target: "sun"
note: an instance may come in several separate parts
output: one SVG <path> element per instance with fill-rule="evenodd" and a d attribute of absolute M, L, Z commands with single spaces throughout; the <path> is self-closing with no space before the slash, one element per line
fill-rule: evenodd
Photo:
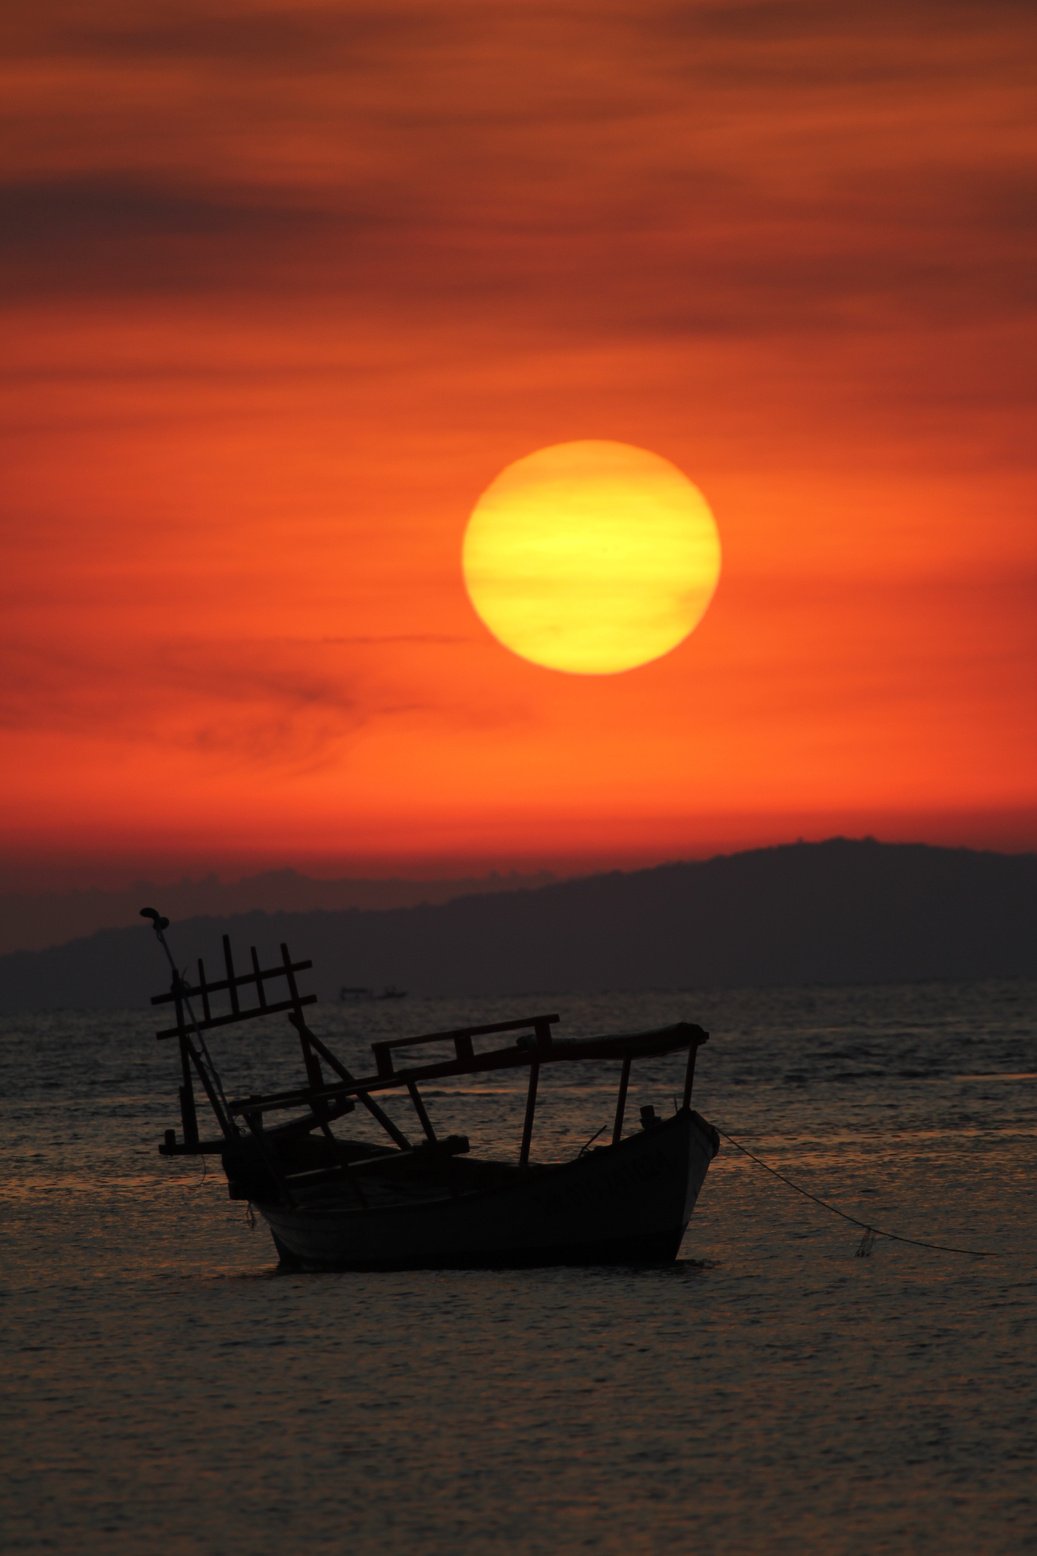
<path fill-rule="evenodd" d="M 693 631 L 707 609 L 718 582 L 721 556 L 717 526 L 703 495 L 677 467 L 657 454 L 621 442 L 588 440 L 548 446 L 507 466 L 478 499 L 465 533 L 462 560 L 465 583 L 474 608 L 490 632 L 515 654 L 540 666 L 573 674 L 606 675 L 629 670 L 667 655 Z"/>

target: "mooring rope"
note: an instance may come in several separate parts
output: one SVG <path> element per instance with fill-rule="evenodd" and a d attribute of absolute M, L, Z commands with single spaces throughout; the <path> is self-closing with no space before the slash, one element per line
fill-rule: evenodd
<path fill-rule="evenodd" d="M 880 1228 L 854 1217 L 797 1184 L 747 1148 L 724 1130 L 718 1129 L 718 1134 L 755 1163 L 795 1191 L 831 1213 L 862 1229 L 863 1235 L 856 1251 L 856 1257 L 869 1257 L 876 1238 L 881 1237 L 927 1249 L 964 1255 L 977 1258 L 998 1256 L 996 1250 L 981 1251 L 912 1238 Z"/>

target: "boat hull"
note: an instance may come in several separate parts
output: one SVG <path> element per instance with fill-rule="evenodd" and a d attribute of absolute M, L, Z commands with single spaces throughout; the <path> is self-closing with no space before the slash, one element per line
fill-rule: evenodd
<path fill-rule="evenodd" d="M 417 1202 L 373 1206 L 322 1201 L 289 1206 L 259 1203 L 255 1206 L 270 1228 L 283 1263 L 300 1268 L 327 1270 L 500 1267 L 596 1264 L 641 1264 L 673 1261 L 719 1141 L 715 1130 L 692 1109 L 681 1109 L 673 1117 L 609 1147 L 592 1150 L 567 1163 L 517 1171 L 509 1183 L 473 1192 L 460 1191 L 455 1184 Z"/>

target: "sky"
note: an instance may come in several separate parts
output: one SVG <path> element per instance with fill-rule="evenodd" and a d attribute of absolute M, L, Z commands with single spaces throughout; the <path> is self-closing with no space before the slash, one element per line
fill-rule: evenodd
<path fill-rule="evenodd" d="M 3 536 L 0 708 L 0 882 L 105 882 L 197 868 L 231 875 L 274 865 L 341 874 L 620 867 L 837 833 L 1016 850 L 1036 847 L 1033 372 L 1033 6 L 1008 0 L 690 0 L 431 0 L 233 5 L 17 0 L 3 15 L 0 262 Z M 699 627 L 661 660 L 614 675 L 566 675 L 511 654 L 486 629 L 465 593 L 460 551 L 472 507 L 505 467 L 543 447 L 582 439 L 627 442 L 670 460 L 700 488 L 714 513 L 724 558 L 718 588 Z"/>

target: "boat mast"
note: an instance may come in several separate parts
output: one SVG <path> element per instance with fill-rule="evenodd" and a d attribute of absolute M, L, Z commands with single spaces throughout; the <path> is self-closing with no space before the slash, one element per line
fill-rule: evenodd
<path fill-rule="evenodd" d="M 175 1003 L 183 1078 L 180 1090 L 180 1096 L 185 1146 L 198 1146 L 199 1138 L 192 1080 L 192 1066 L 197 1073 L 214 1114 L 226 1139 L 238 1138 L 239 1131 L 231 1115 L 219 1073 L 208 1050 L 201 1025 L 196 1017 L 191 1003 L 189 987 L 181 976 L 164 934 L 170 921 L 152 907 L 140 909 L 140 916 L 149 920 L 168 961 L 173 975 L 172 994 Z M 203 979 L 203 1003 L 209 1006 Z M 192 1034 L 197 1040 L 197 1048 L 192 1040 Z"/>

